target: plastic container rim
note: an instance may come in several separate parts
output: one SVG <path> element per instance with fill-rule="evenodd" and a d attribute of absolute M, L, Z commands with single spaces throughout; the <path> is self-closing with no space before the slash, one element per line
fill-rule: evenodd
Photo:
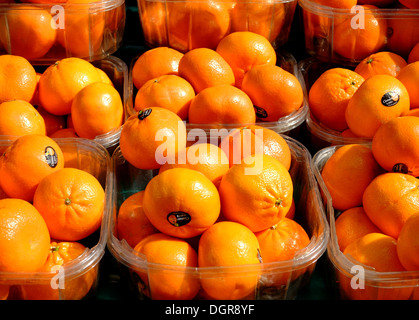
<path fill-rule="evenodd" d="M 327 215 L 330 231 L 330 238 L 327 247 L 327 254 L 334 267 L 347 277 L 352 277 L 351 269 L 358 264 L 349 257 L 345 255 L 340 251 L 337 240 L 335 230 L 335 215 L 330 194 L 321 176 L 321 171 L 325 163 L 335 151 L 344 145 L 337 145 L 324 148 L 315 153 L 312 159 L 312 163 L 313 171 L 322 192 L 323 192 L 326 199 L 326 207 Z M 369 286 L 384 287 L 388 287 L 395 288 L 395 283 L 397 283 L 397 287 L 411 287 L 413 282 L 419 282 L 419 271 L 384 272 L 378 272 L 369 267 L 365 266 L 364 271 L 364 279 Z M 364 143 L 365 146 L 371 147 L 371 143 Z"/>
<path fill-rule="evenodd" d="M 78 277 L 84 274 L 97 265 L 105 254 L 106 243 L 108 235 L 108 220 L 107 216 L 109 216 L 111 211 L 111 196 L 112 176 L 109 169 L 110 163 L 110 157 L 108 151 L 101 145 L 94 141 L 82 138 L 52 138 L 60 145 L 79 145 L 84 146 L 100 154 L 106 161 L 106 180 L 104 188 L 105 192 L 105 205 L 101 225 L 99 229 L 99 238 L 97 244 L 90 248 L 86 248 L 83 254 L 75 259 L 65 263 L 61 266 L 63 267 L 66 281 Z M 0 283 L 8 283 L 25 282 L 41 283 L 47 281 L 51 281 L 51 272 L 0 272 Z M 14 139 L 4 135 L 0 137 L 0 145 L 5 146 L 9 145 Z M 62 242 L 58 240 L 57 242 Z"/>
<path fill-rule="evenodd" d="M 248 265 L 221 267 L 185 267 L 165 265 L 154 263 L 149 263 L 145 259 L 141 259 L 141 255 L 133 252 L 134 249 L 130 247 L 126 241 L 117 239 L 113 233 L 115 219 L 114 215 L 109 215 L 107 224 L 108 228 L 108 248 L 112 255 L 121 263 L 127 267 L 134 270 L 168 270 L 168 269 L 203 277 L 204 275 L 208 276 L 212 274 L 229 273 L 242 274 L 262 270 L 262 274 L 267 271 L 277 270 L 277 272 L 287 272 L 294 271 L 305 268 L 315 263 L 323 254 L 326 250 L 329 239 L 329 228 L 321 199 L 320 193 L 316 185 L 316 180 L 313 174 L 309 175 L 309 184 L 316 188 L 316 195 L 316 199 L 319 205 L 319 218 L 320 228 L 324 231 L 318 236 L 312 235 L 308 246 L 296 253 L 295 257 L 291 260 Z M 307 172 L 312 173 L 311 167 L 311 156 L 305 147 L 301 143 L 290 137 L 282 135 L 294 152 L 300 151 L 300 155 L 296 154 L 297 158 L 304 158 L 304 162 L 307 167 Z M 111 161 L 111 171 L 115 173 L 115 159 L 118 157 L 123 157 L 118 146 L 113 153 Z M 112 187 L 115 188 L 115 178 Z M 111 191 L 115 195 L 115 189 Z"/>

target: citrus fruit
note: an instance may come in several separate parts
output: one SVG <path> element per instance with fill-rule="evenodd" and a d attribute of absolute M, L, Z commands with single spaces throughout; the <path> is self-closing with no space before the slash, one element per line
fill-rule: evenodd
<path fill-rule="evenodd" d="M 419 94 L 417 88 L 417 84 L 419 81 L 419 60 L 418 62 L 414 62 L 407 65 L 403 68 L 401 70 L 397 76 L 397 79 L 402 82 L 406 89 L 409 95 L 410 101 L 410 109 L 419 108 Z"/>
<path fill-rule="evenodd" d="M 382 74 L 386 74 L 392 76 L 397 76 L 401 69 L 407 65 L 406 60 L 401 56 L 397 54 L 391 52 L 385 51 L 379 51 L 381 52 L 376 52 L 363 59 L 356 67 L 354 71 L 361 75 L 365 79 L 366 79 L 373 75 Z"/>
<path fill-rule="evenodd" d="M 418 233 L 419 227 L 419 212 L 409 217 L 405 222 L 400 232 L 399 236 L 397 240 L 397 253 L 400 261 L 406 270 L 415 271 L 419 270 L 419 259 L 418 261 L 419 243 Z"/>

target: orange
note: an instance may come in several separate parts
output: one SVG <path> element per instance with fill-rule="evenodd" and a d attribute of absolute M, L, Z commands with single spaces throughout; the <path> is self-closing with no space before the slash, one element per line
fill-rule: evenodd
<path fill-rule="evenodd" d="M 374 75 L 367 79 L 362 84 L 354 94 L 348 104 L 345 113 L 345 118 L 349 128 L 354 134 L 360 137 L 372 138 L 379 127 L 383 124 L 390 120 L 400 116 L 406 115 L 410 108 L 410 101 L 408 92 L 402 82 L 393 76 L 385 75 Z"/>
<path fill-rule="evenodd" d="M 364 191 L 373 179 L 382 172 L 380 167 L 374 157 L 371 148 L 365 145 L 359 144 L 351 144 L 342 146 L 335 151 L 325 164 L 321 173 L 323 179 L 332 200 L 332 204 L 335 209 L 342 210 L 346 210 L 362 204 L 362 198 Z"/>
<path fill-rule="evenodd" d="M 143 206 L 145 214 L 150 221 L 158 230 L 171 236 L 182 238 L 190 238 L 201 234 L 213 224 L 217 219 L 220 213 L 220 197 L 217 189 L 213 183 L 202 173 L 198 171 L 186 168 L 174 168 L 162 172 L 150 180 L 146 187 L 143 202 Z"/>
<path fill-rule="evenodd" d="M 419 225 L 419 212 L 409 217 L 405 222 L 400 232 L 399 236 L 397 240 L 397 253 L 400 261 L 406 270 L 415 271 L 419 271 L 419 239 L 418 235 Z"/>
<path fill-rule="evenodd" d="M 71 57 L 62 59 L 51 65 L 43 72 L 39 80 L 39 90 L 38 88 L 39 101 L 42 107 L 47 111 L 56 115 L 65 115 L 71 113 L 71 104 L 76 94 L 83 88 L 92 83 L 101 81 L 101 78 L 95 67 L 89 62 L 79 58 Z"/>
<path fill-rule="evenodd" d="M 408 218 L 413 214 L 419 211 L 419 180 L 408 174 L 389 172 L 377 176 L 366 188 L 363 195 L 363 204 L 365 212 L 373 223 L 384 233 L 396 239 L 398 238 L 401 229 Z"/>
<path fill-rule="evenodd" d="M 134 250 L 139 254 L 143 255 L 148 264 L 147 269 L 136 271 L 144 283 L 145 295 L 154 300 L 191 300 L 196 296 L 200 288 L 199 278 L 195 275 L 194 270 L 198 265 L 198 254 L 189 243 L 182 239 L 175 238 L 162 233 L 156 233 L 146 237 L 135 246 Z"/>
<path fill-rule="evenodd" d="M 18 99 L 30 102 L 34 97 L 37 87 L 37 83 L 38 83 L 35 69 L 28 60 L 20 56 L 12 55 L 0 55 L 0 83 L 2 84 L 0 87 L 0 103 L 5 101 Z"/>
<path fill-rule="evenodd" d="M 418 5 L 417 1 L 413 0 L 399 0 L 400 3 L 405 6 L 411 9 L 419 9 L 419 3 Z"/>
<path fill-rule="evenodd" d="M 302 87 L 296 76 L 278 66 L 266 64 L 255 66 L 249 70 L 244 76 L 241 88 L 250 98 L 255 106 L 257 119 L 264 121 L 275 121 L 296 111 L 303 105 L 304 95 Z"/>
<path fill-rule="evenodd" d="M 72 241 L 78 241 L 90 235 L 100 227 L 105 204 L 105 193 L 102 186 L 96 177 L 86 171 L 74 168 L 64 168 L 49 175 L 41 180 L 36 190 L 33 201 L 34 205 L 45 219 L 52 238 L 57 240 Z"/>
<path fill-rule="evenodd" d="M 345 130 L 347 127 L 345 116 L 345 112 L 350 99 L 364 81 L 363 77 L 357 73 L 347 68 L 332 68 L 322 73 L 319 77 L 318 77 L 310 88 L 308 96 L 310 111 L 318 121 L 327 127 L 334 130 L 341 131 Z"/>
<path fill-rule="evenodd" d="M 176 114 L 168 109 L 156 107 L 152 107 L 141 110 L 136 114 L 128 118 L 121 130 L 120 139 L 120 149 L 122 154 L 127 161 L 134 166 L 141 169 L 157 169 L 166 162 L 168 157 L 174 156 L 179 151 L 186 147 L 186 128 L 180 117 Z"/>
<path fill-rule="evenodd" d="M 304 228 L 297 222 L 291 219 L 285 217 L 274 225 L 264 230 L 255 233 L 259 243 L 261 255 L 264 263 L 276 262 L 293 260 L 298 253 L 300 251 L 307 247 L 310 242 L 310 238 Z M 302 274 L 305 268 L 295 270 L 292 274 L 289 272 L 278 272 L 277 274 L 267 271 L 269 275 L 267 275 L 275 285 L 285 285 L 291 276 L 292 281 Z"/>
<path fill-rule="evenodd" d="M 52 138 L 74 138 L 78 137 L 78 136 L 75 131 L 74 128 L 64 128 L 56 131 L 49 136 Z"/>
<path fill-rule="evenodd" d="M 419 93 L 417 89 L 419 80 L 419 61 L 408 64 L 402 69 L 397 76 L 397 79 L 402 82 L 406 89 L 409 95 L 410 101 L 410 109 L 419 108 Z"/>
<path fill-rule="evenodd" d="M 408 113 L 407 112 L 407 116 L 414 116 L 418 117 L 419 115 L 419 108 L 414 108 L 416 109 L 410 109 Z"/>
<path fill-rule="evenodd" d="M 197 48 L 191 50 L 184 54 L 184 55 L 179 62 L 178 71 L 178 75 L 187 80 L 193 87 L 197 95 L 202 90 L 208 87 L 224 84 L 231 85 L 235 85 L 235 78 L 234 73 L 231 67 L 221 55 L 214 50 L 207 48 Z"/>
<path fill-rule="evenodd" d="M 66 120 L 65 116 L 60 116 L 54 115 L 48 112 L 43 108 L 40 106 L 35 105 L 36 110 L 37 110 L 42 117 L 45 123 L 46 130 L 46 134 L 49 136 L 58 130 L 62 129 L 66 127 Z"/>
<path fill-rule="evenodd" d="M 401 69 L 407 65 L 406 60 L 401 56 L 397 54 L 391 52 L 385 51 L 381 51 L 372 54 L 365 58 L 356 66 L 355 71 L 359 74 L 365 79 L 366 79 L 373 75 L 382 74 L 386 74 L 392 76 L 397 76 Z"/>
<path fill-rule="evenodd" d="M 33 134 L 27 134 L 16 139 L 9 145 L 0 158 L 0 174 L 1 178 L 0 183 L 2 188 L 9 197 L 18 198 L 29 201 L 32 201 L 36 189 L 40 181 L 45 177 L 54 172 L 59 170 L 64 167 L 64 157 L 60 146 L 53 140 L 45 135 Z"/>
<path fill-rule="evenodd" d="M 419 177 L 419 118 L 414 116 L 403 116 L 391 120 L 380 127 L 375 134 L 372 140 L 372 151 L 376 160 L 385 170 L 406 173 L 413 175 L 415 177 Z"/>
<path fill-rule="evenodd" d="M 285 139 L 278 133 L 271 129 L 257 125 L 251 125 L 233 130 L 225 137 L 221 141 L 221 148 L 225 151 L 229 158 L 230 166 L 236 163 L 240 163 L 245 156 L 257 153 L 262 153 L 273 157 L 278 160 L 289 170 L 291 163 L 291 151 Z"/>
<path fill-rule="evenodd" d="M 154 227 L 146 216 L 143 209 L 143 203 L 144 191 L 138 191 L 124 200 L 119 208 L 116 223 L 116 231 L 118 239 L 123 240 L 123 239 L 133 248 L 144 238 L 149 235 L 159 231 Z"/>
<path fill-rule="evenodd" d="M 74 129 L 78 136 L 89 139 L 93 139 L 97 136 L 102 135 L 118 128 L 122 125 L 124 118 L 124 109 L 122 100 L 120 94 L 112 85 L 101 82 L 96 82 L 88 85 L 80 90 L 74 97 L 71 106 L 71 112 Z"/>
<path fill-rule="evenodd" d="M 253 298 L 255 294 L 256 285 L 260 276 L 262 259 L 260 255 L 260 249 L 258 241 L 253 232 L 243 225 L 239 223 L 230 221 L 224 221 L 216 223 L 203 233 L 199 241 L 198 258 L 198 264 L 200 268 L 208 269 L 208 273 L 202 271 L 201 284 L 204 291 L 211 299 L 226 300 L 232 300 L 243 299 L 249 296 Z"/>
<path fill-rule="evenodd" d="M 256 116 L 252 101 L 246 93 L 235 86 L 225 84 L 223 85 L 218 85 L 206 88 L 200 91 L 192 100 L 189 108 L 188 119 L 190 123 L 197 124 L 253 124 L 256 120 Z"/>
<path fill-rule="evenodd" d="M 328 6 L 333 8 L 344 9 L 350 9 L 357 4 L 357 0 L 343 0 L 345 1 L 339 0 L 314 0 L 313 2 L 317 3 L 324 6 Z"/>
<path fill-rule="evenodd" d="M 6 102 L 0 103 L 0 135 L 21 136 L 27 134 L 46 134 L 45 122 L 42 116 L 30 103 L 23 100 L 11 100 Z"/>
<path fill-rule="evenodd" d="M 287 3 L 283 4 L 258 0 L 253 2 L 243 1 L 237 1 L 231 11 L 231 27 L 233 32 L 246 31 L 252 32 L 261 35 L 271 42 L 274 42 L 284 29 L 287 22 L 287 17 L 293 17 L 297 3 Z"/>
<path fill-rule="evenodd" d="M 225 37 L 230 30 L 230 19 L 229 8 L 230 4 L 218 1 L 210 1 L 204 2 L 197 0 L 187 0 L 180 3 L 176 2 L 168 3 L 167 8 L 168 16 L 167 14 L 168 37 L 170 46 L 182 52 L 186 52 L 198 48 L 206 48 L 215 49 L 221 39 Z"/>
<path fill-rule="evenodd" d="M 137 111 L 149 107 L 159 107 L 169 109 L 178 115 L 182 120 L 186 120 L 191 102 L 195 95 L 194 89 L 190 83 L 184 79 L 176 75 L 164 75 L 151 79 L 144 83 L 135 95 L 134 108 Z"/>
<path fill-rule="evenodd" d="M 219 184 L 222 178 L 229 168 L 229 161 L 224 151 L 216 145 L 209 143 L 196 143 L 182 150 L 174 157 L 160 167 L 159 173 L 170 169 L 182 167 L 196 170 L 202 173 L 218 187 Z"/>
<path fill-rule="evenodd" d="M 2 254 L 0 256 L 0 272 L 35 272 L 41 268 L 47 258 L 49 250 L 50 237 L 46 223 L 36 208 L 28 202 L 20 199 L 0 199 L 0 250 Z"/>
<path fill-rule="evenodd" d="M 105 25 L 105 11 L 100 9 L 100 6 L 94 4 L 97 0 L 66 0 L 66 13 L 63 28 L 57 28 L 57 41 L 71 56 L 91 60 L 95 60 L 103 55 L 102 50 L 106 50 L 103 48 Z"/>
<path fill-rule="evenodd" d="M 31 61 L 41 58 L 46 55 L 55 43 L 56 33 L 56 29 L 51 27 L 51 23 L 52 17 L 50 12 L 41 8 L 29 5 L 22 5 L 18 8 L 9 8 L 6 13 L 0 16 L 0 41 L 10 54 L 21 56 Z M 24 10 L 25 14 L 23 16 L 21 10 Z"/>
<path fill-rule="evenodd" d="M 101 79 L 101 82 L 103 82 L 111 85 L 114 86 L 113 82 L 106 72 L 98 67 L 96 67 L 97 72 L 98 72 Z"/>
<path fill-rule="evenodd" d="M 143 31 L 144 39 L 146 45 L 151 48 L 168 46 L 168 34 L 167 30 L 166 19 L 167 13 L 166 4 L 161 2 L 154 2 L 140 1 L 138 4 L 141 26 Z"/>
<path fill-rule="evenodd" d="M 408 16 L 402 19 L 388 19 L 388 38 L 386 47 L 389 51 L 394 52 L 402 56 L 407 58 L 410 52 L 417 42 L 419 42 L 419 30 L 417 26 L 419 22 L 419 18 L 415 15 L 413 16 Z"/>
<path fill-rule="evenodd" d="M 55 279 L 51 278 L 60 271 L 55 268 L 60 267 L 64 268 L 64 277 L 65 275 L 65 265 L 84 254 L 87 249 L 83 244 L 76 242 L 60 242 L 52 241 L 50 247 L 49 254 L 45 263 L 39 272 L 48 272 L 52 274 L 50 279 L 45 283 L 23 285 L 20 287 L 23 300 L 80 300 L 85 297 L 96 283 L 98 272 L 98 267 L 91 267 L 84 272 L 73 278 Z M 52 283 L 54 280 L 58 288 L 53 288 Z M 60 285 L 64 287 L 60 290 Z M 62 284 L 58 281 L 64 281 Z"/>
<path fill-rule="evenodd" d="M 412 63 L 418 61 L 419 61 L 419 41 L 411 50 L 408 56 L 408 60 L 407 61 L 408 63 Z"/>
<path fill-rule="evenodd" d="M 165 75 L 178 75 L 178 70 L 179 62 L 183 55 L 184 54 L 172 48 L 166 47 L 157 47 L 144 52 L 135 61 L 132 70 L 132 78 L 134 86 L 138 89 L 146 82 L 152 79 Z"/>
<path fill-rule="evenodd" d="M 405 271 L 398 258 L 397 253 L 397 240 L 381 233 L 370 233 L 349 244 L 343 254 L 348 255 L 354 260 L 353 263 L 357 265 L 361 265 L 367 268 L 371 268 L 378 272 L 398 272 Z M 345 276 L 341 275 L 341 285 L 348 297 L 355 300 L 388 300 L 399 299 L 404 300 L 408 299 L 412 291 L 409 287 L 403 288 L 386 284 L 386 287 L 380 287 L 380 282 L 373 284 L 379 287 L 371 286 L 366 282 L 363 289 L 351 289 L 350 279 Z"/>
<path fill-rule="evenodd" d="M 241 83 L 246 72 L 256 65 L 266 64 L 275 65 L 277 59 L 275 50 L 269 41 L 263 35 L 248 31 L 238 31 L 229 34 L 220 41 L 215 51 L 218 52 L 232 68 L 235 78 L 235 86 L 241 89 Z M 237 7 L 241 4 L 237 3 L 234 10 L 239 10 L 240 13 L 243 10 Z"/>
<path fill-rule="evenodd" d="M 354 241 L 369 233 L 377 233 L 381 232 L 372 222 L 368 217 L 365 212 L 362 206 L 353 207 L 343 211 L 341 214 L 339 214 L 335 222 L 335 230 L 338 243 L 340 250 L 343 252 L 348 245 Z"/>
<path fill-rule="evenodd" d="M 386 43 L 387 20 L 379 17 L 373 10 L 377 9 L 377 7 L 372 5 L 357 5 L 357 10 L 363 10 L 358 13 L 350 14 L 339 23 L 334 26 L 333 37 L 333 50 L 338 54 L 345 58 L 353 60 L 361 60 L 373 53 L 381 50 Z M 360 15 L 358 19 L 356 15 Z"/>
<path fill-rule="evenodd" d="M 254 232 L 260 231 L 270 227 L 276 223 L 286 215 L 292 204 L 293 198 L 293 182 L 289 172 L 284 165 L 274 158 L 270 156 L 262 154 L 257 154 L 247 157 L 245 157 L 241 163 L 233 165 L 222 179 L 219 187 L 219 191 L 223 215 L 229 220 L 241 223 Z"/>

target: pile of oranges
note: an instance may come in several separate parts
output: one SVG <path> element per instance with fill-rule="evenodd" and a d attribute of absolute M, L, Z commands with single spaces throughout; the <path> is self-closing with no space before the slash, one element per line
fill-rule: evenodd
<path fill-rule="evenodd" d="M 78 168 L 76 149 L 67 145 L 62 146 L 52 137 L 80 137 L 93 138 L 102 131 L 106 132 L 122 124 L 123 108 L 120 96 L 107 75 L 87 61 L 77 58 L 63 59 L 48 67 L 41 73 L 37 73 L 32 65 L 23 57 L 3 54 L 0 58 L 0 76 L 2 84 L 0 94 L 0 134 L 4 137 L 1 143 L 2 152 L 0 158 L 0 252 L 0 272 L 35 274 L 39 272 L 54 275 L 53 268 L 75 259 L 88 249 L 82 242 L 100 229 L 105 203 L 105 192 L 103 184 L 89 168 Z M 25 299 L 59 299 L 60 291 L 53 289 L 48 281 L 40 284 L 14 286 L 0 285 L 4 299 L 9 295 Z M 92 268 L 80 277 L 65 282 L 65 299 L 81 299 L 87 294 L 97 279 L 97 268 Z"/>
<path fill-rule="evenodd" d="M 184 53 L 168 47 L 160 47 L 152 49 L 140 55 L 133 65 L 132 72 L 133 83 L 136 89 L 134 108 L 136 112 L 149 106 L 166 108 L 174 112 L 182 119 L 190 123 L 202 125 L 221 124 L 249 125 L 259 121 L 275 122 L 284 117 L 298 110 L 303 104 L 304 95 L 302 87 L 296 76 L 276 65 L 277 55 L 272 45 L 264 36 L 251 32 L 243 31 L 230 33 L 221 40 L 215 49 L 205 48 L 197 48 Z"/>
<path fill-rule="evenodd" d="M 419 118 L 415 116 L 400 116 L 388 121 L 380 126 L 373 136 L 371 144 L 350 144 L 341 146 L 329 157 L 320 174 L 330 195 L 332 204 L 337 216 L 335 224 L 336 237 L 340 251 L 349 257 L 354 264 L 358 264 L 378 272 L 419 271 L 419 236 L 419 182 L 417 178 L 419 174 Z M 351 289 L 350 279 L 340 273 L 338 279 L 347 298 L 354 299 L 408 299 L 413 295 L 418 295 L 413 286 L 385 288 L 366 287 L 364 291 Z"/>
<path fill-rule="evenodd" d="M 323 72 L 312 85 L 308 94 L 310 111 L 313 117 L 323 126 L 344 137 L 355 137 L 371 139 L 382 124 L 399 116 L 416 115 L 419 109 L 419 97 L 417 91 L 417 84 L 419 80 L 419 60 L 417 60 L 418 45 L 412 52 L 408 61 L 401 56 L 392 52 L 382 51 L 373 54 L 364 59 L 353 69 L 342 67 L 333 67 Z"/>

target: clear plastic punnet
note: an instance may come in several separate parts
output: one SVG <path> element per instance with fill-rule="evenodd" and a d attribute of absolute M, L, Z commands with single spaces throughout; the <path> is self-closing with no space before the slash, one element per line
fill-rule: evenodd
<path fill-rule="evenodd" d="M 261 264 L 224 267 L 178 267 L 148 262 L 143 255 L 137 254 L 125 239 L 119 240 L 117 232 L 117 222 L 119 209 L 124 200 L 135 193 L 144 190 L 150 180 L 157 174 L 159 170 L 139 170 L 125 160 L 118 146 L 112 157 L 113 187 L 113 212 L 108 221 L 108 248 L 120 267 L 121 278 L 123 285 L 135 299 L 156 299 L 153 295 L 153 281 L 160 276 L 172 278 L 183 277 L 196 280 L 199 285 L 203 281 L 212 281 L 216 283 L 240 278 L 254 282 L 254 291 L 241 299 L 258 300 L 282 300 L 295 299 L 298 295 L 309 283 L 317 262 L 325 251 L 329 236 L 329 230 L 319 190 L 310 163 L 311 157 L 307 149 L 299 142 L 288 136 L 282 135 L 290 147 L 292 156 L 290 172 L 294 185 L 295 216 L 293 217 L 306 231 L 310 239 L 309 245 L 297 252 L 292 259 Z M 197 300 L 206 300 L 210 298 L 200 286 L 198 292 L 192 299 Z"/>
<path fill-rule="evenodd" d="M 38 294 L 36 299 L 49 300 L 69 300 L 92 299 L 96 295 L 100 278 L 99 271 L 106 246 L 109 216 L 111 212 L 112 186 L 112 177 L 109 167 L 110 157 L 108 151 L 101 145 L 91 140 L 76 138 L 56 138 L 55 140 L 63 152 L 65 160 L 64 166 L 83 170 L 96 177 L 104 189 L 105 193 L 105 202 L 101 226 L 89 236 L 78 241 L 86 247 L 85 252 L 73 260 L 66 262 L 53 272 L 0 272 L 0 287 L 8 289 L 7 300 L 33 300 L 33 294 L 28 298 L 27 293 L 41 291 L 41 295 Z M 0 150 L 6 149 L 13 141 L 14 137 L 0 136 Z"/>
<path fill-rule="evenodd" d="M 340 211 L 333 209 L 332 199 L 321 175 L 322 169 L 328 160 L 341 145 L 337 145 L 324 148 L 320 150 L 313 156 L 312 161 L 313 171 L 318 183 L 322 196 L 330 229 L 330 239 L 327 246 L 327 259 L 328 269 L 330 273 L 329 281 L 336 297 L 340 299 L 353 300 L 419 300 L 419 271 L 388 272 L 378 272 L 374 268 L 363 265 L 356 261 L 350 256 L 343 253 L 339 247 L 336 232 L 335 223 Z"/>
<path fill-rule="evenodd" d="M 224 0 L 211 1 L 205 0 L 192 1 L 188 0 L 177 1 L 169 0 L 138 0 L 139 16 L 145 41 L 149 47 L 167 46 L 185 52 L 198 47 L 204 47 L 215 49 L 219 41 L 228 34 L 237 31 L 250 31 L 263 35 L 277 48 L 286 43 L 288 39 L 297 4 L 297 0 L 250 0 L 246 1 Z"/>
<path fill-rule="evenodd" d="M 398 4 L 385 8 L 356 6 L 349 9 L 339 9 L 319 4 L 311 0 L 299 0 L 299 5 L 302 9 L 302 19 L 304 27 L 305 47 L 308 53 L 322 60 L 347 65 L 355 65 L 371 54 L 380 51 L 389 51 L 398 54 L 407 59 L 409 53 L 415 44 L 419 42 L 419 9 L 409 9 Z"/>

